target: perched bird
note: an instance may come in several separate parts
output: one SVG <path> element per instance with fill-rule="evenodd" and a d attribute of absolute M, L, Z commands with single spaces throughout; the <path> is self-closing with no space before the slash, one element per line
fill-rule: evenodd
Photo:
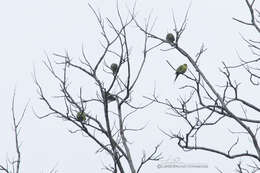
<path fill-rule="evenodd" d="M 187 68 L 187 64 L 182 64 L 184 65 L 180 65 L 177 69 L 175 73 L 175 75 L 176 73 L 175 82 L 177 78 L 180 74 L 184 74 L 186 72 Z"/>
<path fill-rule="evenodd" d="M 83 112 L 78 112 L 76 117 L 78 121 L 80 121 L 81 122 L 86 120 L 86 114 Z"/>
<path fill-rule="evenodd" d="M 168 43 L 173 43 L 175 40 L 174 35 L 172 33 L 168 33 L 166 36 L 166 41 L 170 42 Z"/>
<path fill-rule="evenodd" d="M 107 93 L 107 101 L 110 102 L 117 100 L 115 99 L 117 98 L 109 93 Z"/>
<path fill-rule="evenodd" d="M 112 71 L 113 75 L 117 75 L 116 74 L 118 70 L 118 65 L 114 63 L 112 63 L 110 67 L 111 71 Z"/>

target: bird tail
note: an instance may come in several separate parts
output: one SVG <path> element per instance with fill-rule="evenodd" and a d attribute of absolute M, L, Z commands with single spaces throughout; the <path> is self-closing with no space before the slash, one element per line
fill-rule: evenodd
<path fill-rule="evenodd" d="M 176 74 L 175 80 L 173 81 L 177 81 L 176 80 L 179 75 L 180 74 Z"/>

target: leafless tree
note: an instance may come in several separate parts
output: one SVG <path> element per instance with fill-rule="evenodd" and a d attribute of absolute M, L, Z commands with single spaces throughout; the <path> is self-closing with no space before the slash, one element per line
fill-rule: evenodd
<path fill-rule="evenodd" d="M 102 41 L 100 43 L 102 47 L 102 51 L 101 55 L 96 55 L 96 60 L 90 59 L 83 47 L 82 50 L 82 56 L 78 61 L 73 59 L 67 52 L 65 55 L 54 53 L 52 57 L 47 56 L 47 60 L 44 63 L 51 75 L 58 83 L 56 86 L 58 93 L 50 98 L 42 83 L 37 78 L 34 72 L 34 79 L 40 99 L 44 102 L 50 112 L 44 115 L 40 115 L 35 110 L 35 115 L 41 118 L 46 118 L 51 116 L 55 116 L 63 120 L 71 122 L 77 129 L 69 132 L 74 133 L 79 132 L 88 137 L 97 144 L 99 148 L 97 152 L 104 152 L 111 156 L 112 164 L 105 165 L 105 169 L 112 172 L 125 172 L 138 173 L 145 164 L 150 161 L 157 161 L 162 157 L 158 150 L 160 144 L 156 145 L 153 152 L 149 154 L 144 153 L 139 164 L 133 159 L 133 152 L 130 151 L 131 146 L 126 133 L 133 132 L 137 132 L 146 127 L 144 126 L 138 129 L 127 126 L 126 123 L 130 116 L 134 116 L 138 110 L 143 109 L 150 105 L 154 101 L 148 101 L 141 106 L 136 106 L 133 101 L 132 97 L 135 87 L 142 72 L 147 58 L 147 54 L 150 50 L 146 47 L 149 39 L 148 35 L 144 33 L 142 55 L 143 56 L 136 58 L 132 56 L 131 51 L 134 46 L 130 44 L 129 37 L 129 27 L 134 25 L 135 17 L 135 8 L 129 10 L 131 14 L 126 20 L 122 15 L 117 5 L 117 23 L 115 24 L 112 20 L 105 18 L 90 5 L 89 6 L 98 22 L 101 31 Z M 84 81 L 77 86 L 73 85 L 76 80 L 71 74 L 76 71 L 78 76 L 84 77 Z M 147 21 L 144 31 L 148 32 L 151 27 Z M 89 92 L 94 86 L 95 94 L 90 94 L 94 92 Z M 111 63 L 111 57 L 114 58 Z"/>
<path fill-rule="evenodd" d="M 2 171 L 6 173 L 18 173 L 20 172 L 21 156 L 21 152 L 20 147 L 21 149 L 21 144 L 19 140 L 19 136 L 21 128 L 21 123 L 23 119 L 27 109 L 28 105 L 28 102 L 26 105 L 24 108 L 24 109 L 19 118 L 17 116 L 15 110 L 15 99 L 16 91 L 14 91 L 12 99 L 12 104 L 11 109 L 12 119 L 14 131 L 15 143 L 16 155 L 17 155 L 15 159 L 7 159 L 5 165 L 4 164 L 0 164 L 0 171 Z"/>
<path fill-rule="evenodd" d="M 204 74 L 203 69 L 199 66 L 200 58 L 206 50 L 203 44 L 195 56 L 189 54 L 187 49 L 179 45 L 183 33 L 187 25 L 188 11 L 180 27 L 178 26 L 173 14 L 174 27 L 173 34 L 175 37 L 175 41 L 171 42 L 165 38 L 162 38 L 146 30 L 141 23 L 135 20 L 137 26 L 149 37 L 158 42 L 158 45 L 165 44 L 169 44 L 171 48 L 166 51 L 176 51 L 181 55 L 188 60 L 190 64 L 188 72 L 183 75 L 186 84 L 180 88 L 186 93 L 190 93 L 188 98 L 181 96 L 176 100 L 169 98 L 160 98 L 155 94 L 147 99 L 156 102 L 165 106 L 170 109 L 169 114 L 183 120 L 185 123 L 184 127 L 177 132 L 162 130 L 163 133 L 178 141 L 178 145 L 185 151 L 197 150 L 201 150 L 221 155 L 231 159 L 247 159 L 251 164 L 245 164 L 239 163 L 237 167 L 238 172 L 255 171 L 259 171 L 260 157 L 259 137 L 260 109 L 258 105 L 259 93 L 255 93 L 255 103 L 251 103 L 247 98 L 245 93 L 243 96 L 240 86 L 239 79 L 234 79 L 232 74 L 239 70 L 242 73 L 249 73 L 250 82 L 245 84 L 249 91 L 251 87 L 259 87 L 260 71 L 259 65 L 260 55 L 260 42 L 259 38 L 260 32 L 260 12 L 256 7 L 258 2 L 258 8 L 260 2 L 245 0 L 245 3 L 250 15 L 250 21 L 243 21 L 234 17 L 234 20 L 242 24 L 246 25 L 255 29 L 256 38 L 251 39 L 247 39 L 241 36 L 251 50 L 253 58 L 241 58 L 241 63 L 237 65 L 228 65 L 223 61 L 223 68 L 219 71 L 226 79 L 221 85 L 211 82 L 208 76 Z M 217 127 L 221 129 L 229 129 L 229 133 L 233 138 L 222 140 L 223 134 L 208 133 L 205 137 L 205 132 Z M 204 138 L 219 138 L 219 142 L 226 144 L 226 148 L 218 148 L 217 145 L 209 145 L 210 141 L 205 142 Z M 175 69 L 171 61 L 166 61 L 175 73 Z M 234 126 L 236 130 L 232 130 L 227 124 Z"/>

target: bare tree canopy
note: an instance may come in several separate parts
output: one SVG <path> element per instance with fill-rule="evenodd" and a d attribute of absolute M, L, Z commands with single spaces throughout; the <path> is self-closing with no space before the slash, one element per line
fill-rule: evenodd
<path fill-rule="evenodd" d="M 132 143 L 140 143 L 131 134 L 141 134 L 143 138 L 148 138 L 158 132 L 172 142 L 169 144 L 184 151 L 193 151 L 195 155 L 202 151 L 228 160 L 232 160 L 236 163 L 235 172 L 243 173 L 260 171 L 260 149 L 259 142 L 260 106 L 258 102 L 260 79 L 260 70 L 259 66 L 260 56 L 260 2 L 255 0 L 243 0 L 245 8 L 248 12 L 247 21 L 241 16 L 234 16 L 231 20 L 241 26 L 241 32 L 240 37 L 250 54 L 247 58 L 241 55 L 242 50 L 236 50 L 239 63 L 226 61 L 220 62 L 221 66 L 218 70 L 221 82 L 206 73 L 206 66 L 201 65 L 206 58 L 210 59 L 206 53 L 209 48 L 204 43 L 192 46 L 201 48 L 193 53 L 185 41 L 184 36 L 188 28 L 191 4 L 184 13 L 184 17 L 179 19 L 172 8 L 172 29 L 159 36 L 156 30 L 166 27 L 162 26 L 157 27 L 157 18 L 153 17 L 152 12 L 146 17 L 138 15 L 138 1 L 131 7 L 126 7 L 124 12 L 120 7 L 119 0 L 114 11 L 116 17 L 106 17 L 96 8 L 88 3 L 88 8 L 96 20 L 100 35 L 87 46 L 81 46 L 81 57 L 74 57 L 70 52 L 47 54 L 42 64 L 48 72 L 48 80 L 52 81 L 52 87 L 41 78 L 42 72 L 34 68 L 33 79 L 40 100 L 46 112 L 33 105 L 32 112 L 38 119 L 47 119 L 52 117 L 70 124 L 69 134 L 73 135 L 78 134 L 87 139 L 87 144 L 94 143 L 96 147 L 95 153 L 108 158 L 101 169 L 105 172 L 122 173 L 136 173 L 145 172 L 143 168 L 151 163 L 161 161 L 166 153 L 161 151 L 163 142 L 156 136 L 158 140 L 147 148 L 140 144 L 137 152 Z M 143 82 L 146 66 L 151 65 L 153 53 L 160 56 L 169 56 L 167 60 L 161 59 L 171 72 L 170 88 L 174 91 L 164 91 L 154 85 L 141 89 L 153 92 L 149 95 L 144 95 L 138 88 Z M 16 112 L 16 90 L 12 98 L 11 110 L 15 149 L 15 155 L 14 159 L 7 158 L 5 163 L 0 162 L 0 172 L 9 173 L 20 173 L 23 157 L 20 139 L 21 122 L 27 112 L 28 102 L 19 117 Z M 137 120 L 147 110 L 154 116 L 153 107 L 166 111 L 167 120 L 172 123 L 172 128 L 165 127 L 160 121 L 156 122 L 158 126 L 150 131 L 149 135 L 142 133 L 147 127 L 148 122 L 139 127 Z M 164 74 L 160 66 L 152 67 L 160 76 L 158 83 L 168 74 Z M 242 26 L 250 29 L 250 37 L 242 30 Z M 225 172 L 216 164 L 216 172 Z M 94 49 L 94 42 L 99 43 L 100 48 Z M 177 55 L 183 62 L 179 63 L 173 55 Z M 89 50 L 97 50 L 94 55 L 89 54 Z M 248 90 L 257 91 L 254 95 L 249 94 Z M 48 172 L 58 172 L 55 167 Z M 242 78 L 240 74 L 245 75 L 246 79 Z M 166 96 L 160 93 L 169 92 Z M 139 38 L 137 42 L 133 35 Z M 222 38 L 224 43 L 228 38 Z M 174 92 L 174 98 L 170 92 Z"/>
<path fill-rule="evenodd" d="M 249 89 L 252 85 L 259 88 L 259 68 L 258 68 L 260 57 L 259 39 L 260 29 L 259 31 L 260 23 L 259 19 L 260 14 L 255 1 L 244 0 L 250 14 L 250 21 L 243 21 L 236 18 L 232 18 L 236 21 L 242 24 L 255 29 L 256 38 L 248 39 L 241 36 L 251 51 L 253 59 L 241 58 L 241 63 L 237 65 L 232 64 L 228 65 L 224 62 L 220 71 L 226 80 L 220 85 L 212 82 L 199 66 L 201 58 L 206 50 L 203 43 L 200 49 L 194 56 L 188 53 L 188 49 L 181 46 L 180 41 L 187 25 L 188 11 L 181 25 L 177 25 L 175 17 L 173 16 L 174 26 L 173 35 L 177 40 L 170 42 L 168 40 L 155 35 L 151 32 L 148 32 L 137 22 L 139 29 L 152 38 L 159 41 L 159 45 L 163 43 L 167 43 L 173 48 L 166 51 L 176 51 L 189 61 L 188 69 L 188 73 L 183 74 L 185 78 L 185 85 L 179 88 L 187 93 L 190 93 L 188 99 L 181 96 L 176 100 L 169 98 L 158 98 L 156 94 L 152 97 L 148 97 L 149 100 L 156 102 L 167 107 L 171 110 L 169 113 L 170 115 L 183 120 L 186 124 L 184 128 L 177 132 L 163 129 L 163 133 L 173 139 L 177 139 L 179 147 L 186 151 L 195 150 L 201 150 L 221 155 L 231 159 L 247 157 L 252 159 L 251 163 L 249 166 L 238 163 L 238 172 L 244 172 L 246 169 L 255 171 L 259 170 L 260 152 L 258 136 L 259 126 L 260 121 L 259 117 L 260 109 L 258 105 L 258 95 L 255 95 L 255 103 L 251 103 L 240 91 L 240 84 L 239 79 L 233 79 L 232 74 L 238 70 L 249 74 L 250 82 L 246 84 Z M 205 131 L 210 131 L 215 128 L 226 129 L 233 135 L 230 139 L 233 143 L 231 145 L 229 140 L 225 140 L 221 139 L 223 134 L 215 134 L 214 131 L 205 135 Z M 205 138 L 218 138 L 219 143 L 223 143 L 227 146 L 224 150 L 218 147 L 216 143 L 211 144 L 211 140 L 206 142 Z M 173 66 L 170 61 L 166 61 L 174 71 L 176 70 Z M 230 124 L 235 127 L 236 131 L 231 130 Z"/>

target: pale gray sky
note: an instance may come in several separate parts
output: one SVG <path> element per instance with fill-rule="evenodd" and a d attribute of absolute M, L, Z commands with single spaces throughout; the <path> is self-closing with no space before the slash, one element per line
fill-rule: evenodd
<path fill-rule="evenodd" d="M 8 1 L 0 1 L 0 58 L 1 62 L 0 73 L 1 84 L 0 89 L 1 98 L 0 133 L 1 142 L 0 147 L 0 163 L 3 163 L 8 156 L 11 160 L 15 155 L 11 116 L 11 99 L 14 87 L 17 86 L 16 109 L 17 113 L 21 112 L 26 103 L 30 98 L 30 106 L 22 124 L 22 130 L 20 134 L 22 158 L 21 172 L 39 172 L 46 173 L 55 166 L 58 172 L 67 173 L 75 172 L 79 173 L 88 172 L 97 173 L 101 172 L 102 163 L 107 164 L 110 160 L 102 154 L 95 154 L 97 147 L 92 141 L 79 134 L 70 134 L 67 129 L 74 129 L 71 125 L 53 117 L 42 120 L 37 119 L 32 113 L 31 109 L 32 105 L 42 115 L 48 111 L 38 99 L 31 74 L 34 66 L 40 81 L 49 88 L 48 92 L 53 92 L 55 85 L 46 72 L 41 61 L 45 59 L 45 54 L 62 53 L 68 50 L 71 56 L 78 58 L 81 54 L 81 46 L 84 45 L 89 52 L 90 58 L 94 58 L 100 47 L 97 38 L 100 38 L 97 22 L 87 3 L 91 3 L 95 9 L 99 9 L 102 15 L 116 22 L 115 13 L 116 0 L 73 0 L 47 0 L 43 1 L 37 0 L 10 0 Z M 190 3 L 191 7 L 189 15 L 188 25 L 181 43 L 192 55 L 196 54 L 203 42 L 208 50 L 201 60 L 201 67 L 215 85 L 223 79 L 218 72 L 222 59 L 229 63 L 239 62 L 236 54 L 238 50 L 242 56 L 248 55 L 248 51 L 241 40 L 239 33 L 250 35 L 251 30 L 244 26 L 235 22 L 232 17 L 248 19 L 248 14 L 244 0 L 220 0 L 216 1 L 200 0 L 181 0 L 163 0 L 159 1 L 139 0 L 137 3 L 138 19 L 141 24 L 152 10 L 152 16 L 158 18 L 153 32 L 159 36 L 164 37 L 166 33 L 171 31 L 173 24 L 171 16 L 171 9 L 175 14 L 178 22 L 181 22 Z M 130 139 L 133 143 L 131 149 L 137 155 L 133 157 L 139 159 L 144 148 L 151 152 L 156 144 L 164 140 L 161 150 L 166 159 L 180 157 L 183 162 L 202 162 L 208 164 L 209 169 L 157 169 L 157 163 L 151 163 L 144 168 L 143 172 L 169 173 L 174 172 L 184 173 L 189 172 L 216 172 L 215 165 L 226 172 L 234 171 L 233 162 L 219 156 L 202 152 L 184 152 L 178 148 L 175 141 L 171 141 L 158 130 L 157 126 L 166 130 L 176 126 L 174 118 L 165 115 L 166 109 L 155 104 L 150 109 L 136 114 L 138 119 L 132 120 L 134 127 L 143 125 L 149 122 L 148 126 L 144 131 L 131 134 Z M 168 59 L 176 66 L 186 60 L 176 53 L 167 53 L 156 50 L 150 55 L 139 85 L 136 90 L 139 96 L 152 94 L 155 82 L 161 96 L 170 95 L 178 97 L 178 88 L 182 83 L 178 83 L 172 86 L 173 74 L 161 76 L 172 72 L 164 61 Z M 122 14 L 127 15 L 126 4 L 133 5 L 133 1 L 123 0 L 120 3 Z M 136 37 L 133 31 L 131 37 L 138 43 L 142 41 L 142 37 Z M 136 49 L 141 51 L 142 47 Z M 159 72 L 153 69 L 160 69 Z"/>

